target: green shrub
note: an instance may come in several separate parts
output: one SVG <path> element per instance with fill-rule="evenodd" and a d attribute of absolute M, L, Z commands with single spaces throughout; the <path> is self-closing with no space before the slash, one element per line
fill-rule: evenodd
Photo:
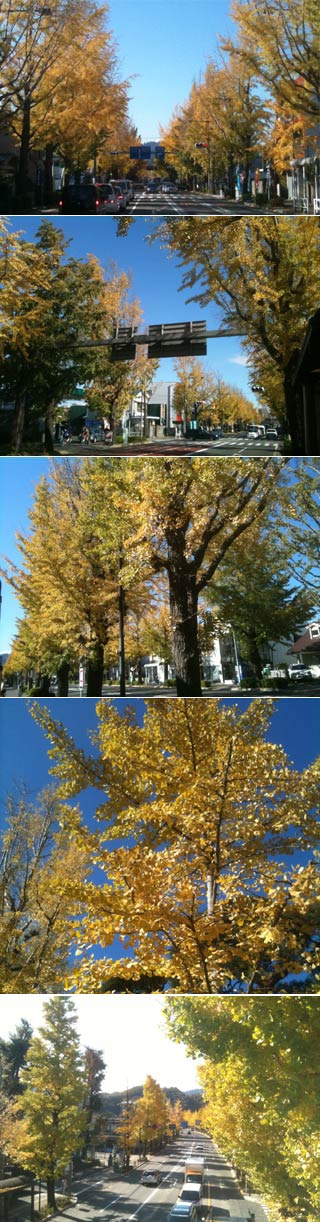
<path fill-rule="evenodd" d="M 256 676 L 248 676 L 245 678 L 241 679 L 240 683 L 240 687 L 244 689 L 247 688 L 251 689 L 258 688 L 260 685 Z"/>
<path fill-rule="evenodd" d="M 264 193 L 257 193 L 255 197 L 255 204 L 259 207 L 264 207 L 270 202 L 268 198 L 268 196 L 266 192 L 262 192 Z"/>
<path fill-rule="evenodd" d="M 261 687 L 264 688 L 271 689 L 272 691 L 287 690 L 289 685 L 289 681 L 286 677 L 270 678 L 264 676 L 261 683 Z"/>

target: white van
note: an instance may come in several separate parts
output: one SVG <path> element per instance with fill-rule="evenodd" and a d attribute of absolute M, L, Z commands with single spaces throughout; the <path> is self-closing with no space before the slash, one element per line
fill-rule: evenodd
<path fill-rule="evenodd" d="M 179 1201 L 197 1204 L 199 1202 L 200 1202 L 203 1190 L 203 1186 L 201 1182 L 195 1183 L 188 1182 L 184 1184 L 179 1195 Z"/>

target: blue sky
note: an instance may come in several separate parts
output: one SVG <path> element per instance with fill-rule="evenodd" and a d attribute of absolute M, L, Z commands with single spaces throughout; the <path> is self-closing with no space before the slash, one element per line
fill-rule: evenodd
<path fill-rule="evenodd" d="M 48 781 L 48 743 L 41 728 L 32 719 L 26 700 L 3 700 L 0 705 L 0 802 L 4 802 L 6 795 L 18 784 L 22 782 L 36 794 Z M 281 743 L 296 767 L 302 769 L 314 760 L 319 752 L 319 712 L 317 700 L 300 698 L 278 699 L 267 738 L 272 742 Z M 90 745 L 88 734 L 97 727 L 96 700 L 72 700 L 48 699 L 44 703 L 56 720 L 60 719 L 82 749 L 98 754 Z M 85 816 L 89 821 L 97 803 L 97 791 L 88 790 L 81 796 L 81 805 Z M 136 708 L 140 725 L 143 719 L 144 703 L 142 699 L 131 699 L 130 704 Z M 224 700 L 223 704 L 238 705 L 243 712 L 251 701 L 243 698 L 236 700 Z M 128 702 L 117 699 L 111 702 L 122 711 Z M 3 821 L 3 809 L 1 805 L 1 818 Z"/>
<path fill-rule="evenodd" d="M 160 124 L 166 127 L 176 104 L 181 105 L 187 98 L 193 81 L 205 70 L 207 60 L 217 56 L 219 34 L 225 36 L 235 30 L 229 14 L 231 5 L 228 0 L 109 0 L 109 25 L 113 32 L 118 46 L 119 75 L 121 79 L 130 79 L 130 117 L 137 127 L 143 141 L 158 138 Z"/>
<path fill-rule="evenodd" d="M 44 473 L 49 472 L 50 464 L 47 459 L 27 458 L 28 459 L 0 458 L 0 569 L 4 563 L 3 556 L 10 558 L 14 563 L 21 564 L 21 557 L 16 544 L 16 531 L 28 528 L 28 509 L 31 507 L 35 485 Z M 2 579 L 2 601 L 0 627 L 0 654 L 8 652 L 14 631 L 16 617 L 21 615 L 21 609 L 12 588 Z"/>
<path fill-rule="evenodd" d="M 167 1035 L 165 1025 L 165 999 L 154 995 L 124 996 L 112 994 L 108 996 L 90 995 L 84 996 L 80 994 L 73 998 L 78 1018 L 78 1029 L 82 1046 L 100 1048 L 106 1063 L 106 1071 L 102 1089 L 108 1092 L 121 1091 L 144 1082 L 148 1073 L 164 1088 L 174 1085 L 181 1090 L 200 1089 L 196 1070 L 201 1060 L 187 1055 L 184 1045 L 175 1043 Z M 5 1039 L 13 1032 L 22 1017 L 26 1018 L 36 1033 L 45 1018 L 43 1004 L 47 997 L 31 995 L 9 995 L 1 997 L 1 1037 Z M 134 1031 L 134 1057 L 132 1053 L 132 1042 L 128 1037 L 128 1032 Z"/>
<path fill-rule="evenodd" d="M 21 565 L 21 555 L 17 547 L 16 532 L 29 532 L 28 512 L 33 503 L 35 487 L 43 475 L 50 475 L 51 459 L 39 457 L 12 458 L 0 457 L 0 568 L 5 568 L 4 557 L 10 559 L 14 564 Z M 13 589 L 2 576 L 2 603 L 0 625 L 0 654 L 9 653 L 15 629 L 16 619 L 22 615 L 22 611 Z M 64 459 L 55 458 L 54 463 L 64 462 Z M 293 458 L 292 462 L 293 468 L 295 463 Z"/>
<path fill-rule="evenodd" d="M 49 744 L 42 730 L 33 720 L 29 706 L 33 703 L 18 699 L 0 702 L 0 827 L 4 825 L 6 797 L 10 794 L 18 795 L 23 784 L 32 799 L 50 782 L 48 753 Z M 319 751 L 319 730 L 318 701 L 311 699 L 281 699 L 277 702 L 267 737 L 269 741 L 282 744 L 295 768 L 302 770 L 316 759 Z M 49 699 L 43 702 L 57 721 L 61 721 L 80 747 L 87 753 L 98 754 L 97 749 L 91 746 L 89 735 L 97 727 L 96 702 L 92 700 L 71 700 Z M 102 797 L 98 790 L 89 787 L 77 797 L 81 807 L 84 821 L 89 827 L 94 827 L 94 813 Z M 145 702 L 141 699 L 130 700 L 130 705 L 135 707 L 138 720 L 142 725 Z M 251 701 L 243 698 L 237 701 L 228 699 L 222 701 L 227 705 L 237 705 L 242 713 Z M 117 937 L 108 952 L 115 959 L 123 952 Z M 117 699 L 111 702 L 123 713 L 127 702 Z M 100 879 L 99 871 L 94 870 L 92 878 L 98 883 Z M 100 957 L 100 952 L 95 950 L 96 957 Z"/>
<path fill-rule="evenodd" d="M 117 266 L 132 274 L 132 295 L 138 297 L 142 306 L 145 326 L 156 323 L 205 319 L 211 329 L 218 328 L 222 318 L 221 310 L 213 302 L 203 310 L 195 303 L 187 304 L 188 292 L 180 290 L 183 272 L 178 266 L 177 256 L 167 256 L 159 241 L 149 246 L 147 239 L 159 222 L 153 222 L 151 218 L 137 218 L 129 229 L 127 236 L 121 238 L 116 236 L 116 221 L 107 217 L 51 217 L 47 219 L 64 233 L 65 237 L 72 240 L 66 255 L 86 260 L 89 253 L 97 256 L 103 268 L 110 270 L 110 261 L 116 262 Z M 205 368 L 214 370 L 226 380 L 248 393 L 251 400 L 255 398 L 250 389 L 250 382 L 240 341 L 236 337 L 217 340 L 208 340 L 208 354 L 204 361 Z M 13 231 L 23 232 L 28 240 L 33 241 L 41 223 L 39 217 L 18 216 L 12 222 Z M 173 362 L 167 358 L 160 362 L 157 374 L 158 380 L 173 380 L 175 376 Z"/>

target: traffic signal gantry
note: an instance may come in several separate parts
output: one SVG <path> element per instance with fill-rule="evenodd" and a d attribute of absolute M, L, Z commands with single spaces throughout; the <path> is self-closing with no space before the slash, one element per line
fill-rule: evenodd
<path fill-rule="evenodd" d="M 141 345 L 147 348 L 148 359 L 159 359 L 186 356 L 207 356 L 207 339 L 212 338 L 231 337 L 245 333 L 239 328 L 220 328 L 216 330 L 207 329 L 205 320 L 197 320 L 189 322 L 150 325 L 145 333 L 138 334 L 138 328 L 134 326 L 120 326 L 116 327 L 112 336 L 103 340 L 89 340 L 79 342 L 72 347 L 78 348 L 111 347 L 111 361 L 126 361 L 135 359 L 137 346 Z"/>

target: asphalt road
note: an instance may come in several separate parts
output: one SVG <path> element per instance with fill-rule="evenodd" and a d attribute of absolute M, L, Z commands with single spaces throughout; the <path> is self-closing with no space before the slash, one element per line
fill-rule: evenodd
<path fill-rule="evenodd" d="M 220 196 L 197 191 L 184 193 L 180 191 L 168 194 L 161 191 L 150 193 L 143 188 L 136 190 L 133 202 L 127 206 L 125 214 L 130 216 L 149 215 L 169 216 L 176 215 L 200 215 L 209 216 L 216 215 L 220 216 L 229 215 L 270 215 L 270 212 L 282 215 L 291 215 L 290 209 L 275 206 L 271 203 L 269 208 L 265 209 L 250 202 L 243 202 L 232 199 L 226 199 Z M 58 214 L 58 207 L 34 208 L 35 213 L 44 214 Z M 111 219 L 118 219 L 112 215 Z"/>
<path fill-rule="evenodd" d="M 126 209 L 128 215 L 208 215 L 223 215 L 230 212 L 241 215 L 243 211 L 235 201 L 225 201 L 221 198 L 199 192 L 189 193 L 176 192 L 171 194 L 159 192 L 149 192 L 142 190 L 135 194 L 134 202 Z M 254 206 L 250 205 L 250 214 L 255 212 Z"/>
<path fill-rule="evenodd" d="M 128 215 L 224 215 L 228 214 L 237 215 L 260 215 L 269 214 L 270 210 L 264 210 L 259 207 L 255 207 L 254 203 L 244 203 L 235 200 L 225 199 L 219 195 L 212 195 L 198 191 L 192 192 L 177 192 L 170 194 L 159 192 L 152 193 L 142 190 L 135 193 L 134 201 L 126 210 Z M 281 214 L 284 209 L 280 209 Z"/>
<path fill-rule="evenodd" d="M 107 446 L 103 443 L 84 444 L 78 441 L 70 442 L 56 446 L 55 452 L 64 455 L 97 455 L 109 453 L 113 456 L 132 456 L 142 454 L 159 456 L 168 454 L 177 456 L 194 454 L 223 456 L 230 455 L 253 455 L 280 454 L 282 450 L 280 441 L 269 441 L 264 438 L 250 439 L 246 433 L 239 433 L 225 436 L 216 441 L 173 439 L 164 439 L 146 442 L 142 441 L 133 442 L 128 445 L 119 445 Z"/>
<path fill-rule="evenodd" d="M 235 697 L 240 698 L 266 697 L 275 694 L 286 699 L 301 697 L 307 698 L 312 697 L 320 698 L 320 680 L 314 680 L 306 684 L 302 681 L 294 682 L 286 689 L 279 689 L 278 694 L 273 687 L 260 689 L 241 688 L 237 685 L 222 684 L 216 683 L 213 688 L 208 689 L 203 686 L 202 697 L 207 698 Z M 175 687 L 167 687 L 159 685 L 144 684 L 140 686 L 136 685 L 132 686 L 128 684 L 126 691 L 126 698 L 176 697 Z M 119 689 L 118 685 L 109 686 L 104 683 L 101 696 L 113 699 L 119 698 Z M 85 690 L 81 694 L 78 684 L 69 684 L 69 698 L 85 698 Z M 7 688 L 5 698 L 18 698 L 18 688 Z M 50 697 L 55 694 L 51 692 Z"/>
<path fill-rule="evenodd" d="M 215 1219 L 220 1221 L 246 1222 L 250 1208 L 255 1212 L 256 1222 L 266 1222 L 266 1214 L 260 1202 L 249 1196 L 244 1196 L 238 1185 L 233 1171 L 208 1138 L 200 1135 L 180 1139 L 160 1155 L 151 1158 L 138 1169 L 130 1169 L 128 1173 L 112 1172 L 103 1169 L 101 1173 L 97 1171 L 85 1181 L 74 1181 L 73 1189 L 78 1202 L 64 1212 L 64 1217 L 70 1222 L 119 1222 L 166 1222 L 170 1210 L 177 1199 L 183 1185 L 185 1160 L 189 1154 L 204 1155 L 206 1168 L 205 1189 L 201 1216 L 211 1222 Z M 156 1187 L 146 1187 L 141 1184 L 141 1174 L 143 1167 L 156 1167 L 161 1173 L 161 1183 Z"/>

